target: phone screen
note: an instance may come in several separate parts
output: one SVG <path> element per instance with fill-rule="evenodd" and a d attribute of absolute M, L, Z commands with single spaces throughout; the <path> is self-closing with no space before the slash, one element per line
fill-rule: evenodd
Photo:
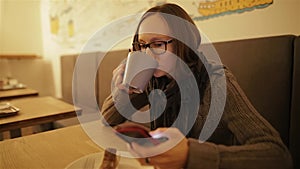
<path fill-rule="evenodd" d="M 139 144 L 143 146 L 152 146 L 160 144 L 160 143 L 165 141 L 168 140 L 166 137 L 156 138 L 152 138 L 150 134 L 145 130 L 143 128 L 135 127 L 124 127 L 116 129 L 116 135 L 117 135 L 124 140 L 129 143 L 134 142 Z"/>

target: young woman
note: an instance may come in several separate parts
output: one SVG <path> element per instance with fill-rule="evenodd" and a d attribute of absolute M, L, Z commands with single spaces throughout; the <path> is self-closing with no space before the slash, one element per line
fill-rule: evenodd
<path fill-rule="evenodd" d="M 224 66 L 208 62 L 202 54 L 197 51 L 201 41 L 200 33 L 189 15 L 180 7 L 174 4 L 166 4 L 149 9 L 142 17 L 133 40 L 132 51 L 143 51 L 157 60 L 158 66 L 144 93 L 138 94 L 125 90 L 121 84 L 124 72 L 125 64 L 120 64 L 113 72 L 113 84 L 116 88 L 103 104 L 102 114 L 107 123 L 112 126 L 118 125 L 128 120 L 127 118 L 134 113 L 136 109 L 140 109 L 146 105 L 150 105 L 150 134 L 154 136 L 166 136 L 169 140 L 153 147 L 145 147 L 132 143 L 130 147 L 132 153 L 141 156 L 141 164 L 149 164 L 161 168 L 256 168 L 291 168 L 291 158 L 288 150 L 280 138 L 279 134 L 253 107 L 240 88 L 231 72 Z M 222 88 L 222 69 L 226 74 L 226 100 L 223 113 L 217 128 L 207 140 L 198 140 L 201 132 L 208 117 L 212 96 L 212 86 L 218 86 L 215 88 Z M 155 89 L 159 89 L 164 92 L 155 95 L 155 100 L 150 93 Z M 130 103 L 121 101 L 124 93 L 130 97 Z M 178 22 L 172 16 L 184 20 Z M 187 71 L 181 61 L 189 67 Z M 192 84 L 195 79 L 197 90 Z M 127 105 L 133 105 L 134 109 Z M 119 112 L 125 112 L 125 116 Z M 161 153 L 162 149 L 168 149 Z"/>

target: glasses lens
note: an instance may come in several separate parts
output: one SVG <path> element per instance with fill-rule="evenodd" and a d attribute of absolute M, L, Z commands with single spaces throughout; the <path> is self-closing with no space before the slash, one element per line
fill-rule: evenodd
<path fill-rule="evenodd" d="M 133 46 L 135 50 L 145 52 L 147 47 L 147 44 L 136 42 L 137 43 L 133 43 Z"/>
<path fill-rule="evenodd" d="M 134 49 L 137 50 L 144 52 L 145 52 L 147 47 L 151 48 L 150 49 L 153 53 L 158 55 L 161 54 L 165 53 L 167 49 L 167 44 L 172 42 L 170 41 L 155 41 L 153 42 L 148 44 L 136 42 L 134 43 L 133 44 Z"/>
<path fill-rule="evenodd" d="M 166 46 L 165 42 L 159 41 L 155 42 L 154 42 L 150 44 L 150 48 L 153 53 L 157 54 L 161 54 L 165 52 L 166 50 Z"/>

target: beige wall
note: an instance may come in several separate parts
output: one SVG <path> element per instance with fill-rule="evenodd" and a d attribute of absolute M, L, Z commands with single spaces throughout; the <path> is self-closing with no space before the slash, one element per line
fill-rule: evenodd
<path fill-rule="evenodd" d="M 1 8 L 0 15 L 1 17 L 0 21 L 1 25 L 0 34 L 0 51 L 3 55 L 3 53 L 8 53 L 13 54 L 22 53 L 42 55 L 43 54 L 42 35 L 41 29 L 40 8 L 40 2 L 37 0 L 1 0 Z"/>
<path fill-rule="evenodd" d="M 286 34 L 291 34 L 300 35 L 300 23 L 299 19 L 300 13 L 300 0 L 274 0 L 272 4 L 266 8 L 258 9 L 241 13 L 236 13 L 220 16 L 214 17 L 206 20 L 202 20 L 194 21 L 204 36 L 205 35 L 212 42 L 226 41 L 233 40 L 258 37 L 279 35 Z M 168 2 L 176 3 L 183 7 L 187 12 L 193 14 L 193 13 L 197 7 L 194 3 L 193 5 L 194 0 L 169 0 Z M 127 49 L 130 44 L 130 40 L 123 42 L 115 47 L 115 49 Z M 113 13 L 117 13 L 121 10 L 117 8 L 112 8 L 110 11 Z M 108 23 L 99 23 L 99 27 L 100 27 Z M 136 8 L 141 8 L 143 7 L 136 6 Z"/>
<path fill-rule="evenodd" d="M 73 53 L 80 52 L 80 48 L 69 48 L 63 47 L 54 42 L 49 32 L 49 1 L 33 0 L 0 0 L 0 53 L 32 53 L 39 54 L 52 61 L 55 81 L 56 94 L 59 98 L 61 96 L 60 87 L 61 80 L 60 71 L 60 55 L 67 53 Z M 273 4 L 266 8 L 256 10 L 239 14 L 232 14 L 213 18 L 201 21 L 196 21 L 196 23 L 203 35 L 205 35 L 213 42 L 248 38 L 286 34 L 293 34 L 300 35 L 300 25 L 299 18 L 300 0 L 274 0 Z M 167 2 L 173 2 L 179 4 L 188 11 L 195 11 L 196 6 L 191 4 L 195 0 L 190 0 L 187 2 L 184 0 L 171 0 Z M 115 47 L 118 49 L 127 49 L 131 41 L 126 41 Z M 115 7 L 107 11 L 118 14 L 122 10 Z M 108 23 L 99 23 L 99 26 L 104 25 Z"/>
<path fill-rule="evenodd" d="M 274 0 L 274 3 L 267 8 L 259 9 L 249 12 L 245 12 L 241 14 L 232 14 L 213 18 L 201 21 L 196 21 L 197 25 L 203 34 L 207 35 L 212 42 L 247 38 L 264 36 L 286 34 L 300 34 L 300 23 L 299 19 L 300 13 L 300 0 Z M 43 42 L 45 43 L 45 38 L 49 38 L 46 43 L 51 43 L 49 36 L 45 36 L 47 33 L 49 25 L 44 26 L 42 31 L 42 24 L 46 24 L 49 20 L 48 16 L 43 17 L 43 15 L 48 15 L 47 10 L 41 10 L 41 2 L 38 0 L 1 0 L 0 3 L 0 53 L 32 53 L 44 55 L 54 50 L 47 50 L 47 45 L 43 46 Z M 171 0 L 170 2 L 178 3 L 188 11 L 194 11 L 195 5 L 190 5 L 193 3 L 188 3 L 182 0 Z M 118 13 L 119 9 L 113 7 L 110 12 L 114 13 Z M 127 48 L 127 43 L 123 43 L 119 48 Z M 101 26 L 107 23 L 99 23 Z M 43 18 L 41 22 L 41 17 Z"/>
<path fill-rule="evenodd" d="M 214 42 L 219 41 L 225 41 L 229 40 L 242 39 L 254 37 L 270 36 L 274 35 L 293 34 L 300 35 L 300 0 L 274 0 L 274 3 L 266 8 L 260 9 L 256 9 L 249 12 L 245 12 L 241 14 L 233 14 L 222 16 L 207 20 L 203 21 L 198 21 L 196 22 L 199 28 L 207 35 L 210 40 Z"/>

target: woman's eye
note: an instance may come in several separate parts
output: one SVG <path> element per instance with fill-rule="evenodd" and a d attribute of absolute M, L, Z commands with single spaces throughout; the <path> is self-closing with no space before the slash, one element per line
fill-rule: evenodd
<path fill-rule="evenodd" d="M 154 48 L 158 48 L 164 45 L 162 42 L 156 42 L 152 44 L 153 49 Z"/>

